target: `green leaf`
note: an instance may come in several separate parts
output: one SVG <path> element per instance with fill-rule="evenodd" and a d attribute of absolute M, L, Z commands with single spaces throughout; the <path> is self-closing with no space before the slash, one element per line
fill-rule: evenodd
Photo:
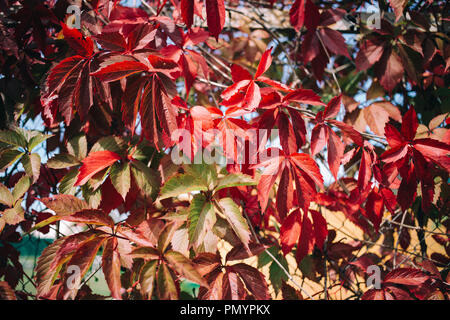
<path fill-rule="evenodd" d="M 172 250 L 170 250 L 165 253 L 164 257 L 173 269 L 180 275 L 186 279 L 203 286 L 208 288 L 208 285 L 204 278 L 201 276 L 189 259 L 188 259 L 180 253 Z"/>
<path fill-rule="evenodd" d="M 258 267 L 259 269 L 263 267 L 273 261 L 272 257 L 264 251 L 258 256 Z M 279 248 L 278 248 L 275 246 L 272 247 L 267 249 L 272 255 L 276 257 L 279 256 Z"/>
<path fill-rule="evenodd" d="M 76 158 L 81 161 L 82 160 L 87 156 L 87 141 L 85 136 L 84 135 L 80 135 L 75 137 L 70 140 L 69 141 L 67 145 L 67 149 L 70 155 L 74 156 Z"/>
<path fill-rule="evenodd" d="M 217 184 L 217 174 L 216 167 L 213 165 L 203 163 L 201 164 L 192 164 L 184 166 L 185 173 L 194 177 L 197 179 L 205 186 L 212 191 L 213 186 Z"/>
<path fill-rule="evenodd" d="M 21 161 L 27 175 L 32 178 L 32 182 L 35 183 L 38 179 L 40 174 L 41 160 L 40 156 L 36 153 L 29 154 L 31 155 L 26 154 L 22 157 Z"/>
<path fill-rule="evenodd" d="M 189 208 L 189 214 L 188 218 L 189 224 L 189 240 L 191 244 L 195 244 L 195 246 L 199 246 L 203 240 L 205 236 L 207 231 L 212 229 L 216 221 L 216 217 L 215 213 L 214 208 L 211 202 L 207 201 L 205 196 L 202 194 L 198 194 L 193 197 L 193 199 Z"/>
<path fill-rule="evenodd" d="M 220 207 L 220 211 L 224 215 L 231 226 L 233 230 L 242 242 L 247 247 L 250 239 L 250 232 L 249 227 L 245 219 L 241 213 L 239 208 L 233 200 L 234 199 L 228 198 L 223 198 L 219 200 L 218 204 Z"/>
<path fill-rule="evenodd" d="M 81 162 L 74 156 L 70 154 L 62 153 L 64 154 L 57 154 L 50 159 L 49 159 L 47 163 L 48 167 L 55 169 L 61 169 L 70 167 L 75 166 L 81 164 Z"/>
<path fill-rule="evenodd" d="M 145 295 L 150 299 L 151 299 L 153 292 L 155 283 L 157 266 L 158 262 L 157 260 L 153 260 L 148 262 L 142 267 L 142 269 L 140 273 L 139 280 L 141 288 L 141 292 Z"/>
<path fill-rule="evenodd" d="M 271 263 L 269 270 L 269 278 L 272 285 L 276 293 L 280 290 L 282 285 L 283 281 L 288 281 L 288 277 L 286 275 L 277 263 L 273 262 Z M 286 270 L 289 270 L 288 265 L 286 259 L 282 256 L 278 256 L 277 259 Z"/>
<path fill-rule="evenodd" d="M 158 173 L 141 162 L 139 161 L 133 161 L 131 164 L 131 171 L 137 185 L 145 197 L 153 199 L 157 194 L 159 187 L 160 183 L 160 179 Z"/>
<path fill-rule="evenodd" d="M 14 199 L 12 194 L 7 187 L 0 183 L 0 203 L 5 205 L 9 207 L 12 207 L 14 203 Z"/>
<path fill-rule="evenodd" d="M 98 208 L 101 202 L 102 198 L 101 192 L 101 188 L 95 189 L 97 190 L 92 190 L 88 185 L 84 185 L 81 189 L 82 190 L 82 194 L 84 198 L 87 202 L 90 207 L 95 209 Z"/>
<path fill-rule="evenodd" d="M 234 174 L 229 174 L 224 177 L 220 179 L 215 189 L 216 192 L 224 188 L 232 187 L 241 186 L 255 185 L 256 183 L 251 176 L 240 173 L 232 173 Z"/>
<path fill-rule="evenodd" d="M 164 185 L 161 189 L 160 195 L 160 199 L 164 199 L 166 198 L 179 196 L 179 195 L 194 191 L 208 191 L 208 186 L 204 182 L 191 175 L 185 174 L 178 174 L 169 179 Z"/>
<path fill-rule="evenodd" d="M 157 280 L 158 295 L 160 299 L 165 300 L 178 300 L 178 291 L 177 286 L 173 277 L 170 271 L 167 266 L 163 262 L 160 266 L 158 271 Z"/>
<path fill-rule="evenodd" d="M 60 181 L 59 188 L 58 186 L 59 193 L 71 195 L 75 195 L 76 191 L 77 188 L 74 186 L 77 180 L 77 177 L 79 172 L 78 168 L 72 168 Z"/>
<path fill-rule="evenodd" d="M 4 130 L 0 131 L 0 141 L 17 147 L 21 147 L 25 149 L 27 148 L 27 141 L 24 136 L 19 133 L 15 131 L 9 130 Z"/>
<path fill-rule="evenodd" d="M 31 185 L 31 182 L 29 177 L 28 176 L 25 176 L 21 177 L 14 187 L 12 194 L 13 195 L 14 203 L 19 199 L 27 192 Z"/>
<path fill-rule="evenodd" d="M 95 191 L 104 183 L 110 171 L 111 167 L 107 167 L 93 175 L 87 182 L 88 187 L 92 190 Z"/>
<path fill-rule="evenodd" d="M 0 154 L 0 170 L 2 170 L 7 167 L 11 165 L 15 162 L 22 156 L 24 155 L 24 153 L 20 151 L 16 150 L 6 150 Z"/>
<path fill-rule="evenodd" d="M 52 136 L 53 135 L 43 134 L 42 133 L 37 131 L 33 131 L 32 133 L 32 137 L 29 139 L 28 144 L 28 150 L 31 151 L 37 146 Z"/>
<path fill-rule="evenodd" d="M 113 136 L 108 136 L 100 139 L 95 143 L 90 151 L 90 153 L 100 151 L 111 151 L 119 154 L 123 153 L 126 148 L 127 148 L 127 144 L 122 138 Z"/>
<path fill-rule="evenodd" d="M 126 161 L 122 164 L 116 163 L 111 167 L 110 175 L 111 181 L 113 185 L 117 191 L 122 197 L 125 200 L 127 194 L 130 188 L 131 184 L 130 165 Z"/>

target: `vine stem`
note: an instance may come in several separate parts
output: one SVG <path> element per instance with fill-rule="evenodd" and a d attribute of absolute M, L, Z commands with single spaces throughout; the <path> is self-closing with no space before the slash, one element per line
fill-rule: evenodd
<path fill-rule="evenodd" d="M 279 266 L 293 284 L 312 300 L 314 300 L 314 298 L 297 282 L 295 280 L 291 274 L 289 272 L 278 260 L 268 249 L 263 250 L 268 254 L 271 259 Z M 261 243 L 246 212 L 243 210 L 244 215 L 249 225 L 250 229 L 258 244 L 262 244 Z"/>

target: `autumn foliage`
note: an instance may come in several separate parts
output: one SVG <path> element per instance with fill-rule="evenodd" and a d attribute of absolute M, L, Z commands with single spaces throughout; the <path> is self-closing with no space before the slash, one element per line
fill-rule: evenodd
<path fill-rule="evenodd" d="M 0 3 L 0 265 L 0 299 L 287 299 L 449 299 L 450 241 L 449 192 L 450 152 L 449 89 L 450 48 L 448 35 L 448 4 L 444 1 L 377 1 L 377 26 L 370 25 L 367 11 L 371 2 L 297 0 L 293 1 L 181 0 L 118 1 L 98 0 L 74 1 L 5 0 Z M 44 236 L 52 240 L 38 255 L 32 271 L 24 270 L 18 246 L 26 238 Z M 110 294 L 99 295 L 89 278 L 102 272 Z M 374 267 L 379 269 L 379 285 L 369 286 Z M 80 17 L 71 14 L 69 4 L 80 8 Z M 94 268 L 96 258 L 102 260 L 98 269 Z M 195 290 L 182 289 L 190 283 Z M 80 29 L 73 24 L 79 17 Z"/>

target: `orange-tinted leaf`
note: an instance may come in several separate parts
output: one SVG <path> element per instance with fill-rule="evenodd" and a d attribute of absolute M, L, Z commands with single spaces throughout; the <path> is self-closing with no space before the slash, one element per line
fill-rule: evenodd
<path fill-rule="evenodd" d="M 105 151 L 99 151 L 90 153 L 83 161 L 83 165 L 81 166 L 80 171 L 75 186 L 83 185 L 92 177 L 97 173 L 106 168 L 110 166 L 117 161 L 122 158 L 116 153 L 111 151 L 103 150 Z"/>

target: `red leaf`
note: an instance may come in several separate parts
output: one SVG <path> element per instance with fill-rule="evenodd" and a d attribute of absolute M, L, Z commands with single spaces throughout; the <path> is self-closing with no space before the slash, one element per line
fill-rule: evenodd
<path fill-rule="evenodd" d="M 379 44 L 378 42 L 369 40 L 363 42 L 357 55 L 355 61 L 358 70 L 364 71 L 379 61 L 384 51 L 384 47 L 382 43 Z"/>
<path fill-rule="evenodd" d="M 93 176 L 100 171 L 108 167 L 117 161 L 121 159 L 121 158 L 116 152 L 106 151 L 100 151 L 94 152 L 90 154 L 83 160 L 83 164 L 80 169 L 80 172 L 76 181 L 75 186 L 83 185 Z"/>
<path fill-rule="evenodd" d="M 99 236 L 85 242 L 80 246 L 68 262 L 66 266 L 78 266 L 80 273 L 74 278 L 75 282 L 73 287 L 69 288 L 67 285 L 61 286 L 62 290 L 58 294 L 58 299 L 66 299 L 70 298 L 74 299 L 78 290 L 78 287 L 81 283 L 82 278 L 89 269 L 92 264 L 97 253 L 103 243 L 106 239 L 105 237 Z M 62 279 L 62 283 L 66 284 L 70 281 L 69 277 L 70 277 L 72 273 L 66 272 Z"/>
<path fill-rule="evenodd" d="M 401 133 L 404 138 L 407 141 L 413 141 L 419 124 L 418 122 L 416 113 L 413 107 L 410 107 L 408 111 L 405 114 L 402 119 Z"/>
<path fill-rule="evenodd" d="M 404 74 L 404 69 L 400 58 L 396 52 L 392 50 L 385 50 L 381 59 L 375 70 L 377 76 L 380 80 L 380 84 L 388 91 L 391 92 L 402 78 Z"/>
<path fill-rule="evenodd" d="M 126 77 L 139 72 L 148 71 L 148 67 L 141 62 L 133 61 L 124 61 L 116 63 L 107 66 L 91 74 L 97 78 L 102 81 L 109 82 L 119 80 Z"/>
<path fill-rule="evenodd" d="M 191 27 L 193 23 L 194 15 L 194 0 L 181 0 L 180 2 L 181 9 L 181 13 L 183 20 L 188 28 L 192 28 Z"/>
<path fill-rule="evenodd" d="M 297 89 L 287 94 L 283 99 L 284 102 L 296 102 L 313 105 L 319 105 L 317 106 L 325 105 L 321 100 L 320 96 L 317 95 L 313 90 L 307 89 Z"/>
<path fill-rule="evenodd" d="M 408 1 L 406 0 L 389 0 L 389 4 L 392 8 L 394 12 L 396 20 L 395 18 L 396 23 L 397 22 L 403 14 L 403 11 L 406 6 L 408 3 Z"/>
<path fill-rule="evenodd" d="M 271 189 L 275 182 L 277 178 L 277 174 L 270 174 L 266 175 L 262 174 L 258 184 L 257 191 L 258 189 L 258 199 L 260 203 L 262 213 L 263 212 L 265 212 L 267 207 L 268 201 L 270 194 Z"/>
<path fill-rule="evenodd" d="M 426 138 L 424 139 L 418 139 L 414 141 L 414 148 L 422 154 L 426 158 L 430 159 L 449 172 L 450 170 L 450 157 L 448 156 L 450 152 L 450 147 L 448 144 L 432 139 Z"/>
<path fill-rule="evenodd" d="M 282 248 L 283 254 L 285 255 L 290 252 L 299 238 L 301 229 L 301 218 L 299 209 L 295 211 L 288 215 L 284 221 L 281 226 L 280 233 L 280 240 Z"/>
<path fill-rule="evenodd" d="M 306 174 L 309 178 L 313 180 L 320 188 L 323 188 L 323 178 L 320 172 L 320 170 L 318 166 L 314 160 L 310 155 L 303 153 L 296 153 L 291 155 L 291 159 L 292 158 L 294 163 L 301 169 L 302 173 Z"/>
<path fill-rule="evenodd" d="M 301 227 L 301 233 L 298 242 L 296 257 L 297 262 L 300 263 L 303 259 L 305 257 L 311 252 L 312 248 L 313 233 L 312 226 L 310 219 L 308 218 L 306 212 L 303 216 L 303 219 Z"/>
<path fill-rule="evenodd" d="M 385 127 L 384 132 L 385 130 L 385 135 L 390 147 L 393 148 L 398 147 L 404 145 L 405 141 L 404 139 L 398 130 L 392 125 L 388 123 Z"/>
<path fill-rule="evenodd" d="M 103 254 L 102 259 L 102 267 L 105 279 L 111 292 L 111 296 L 115 299 L 121 300 L 121 270 L 120 256 L 118 250 L 118 242 L 116 237 L 112 237 L 107 240 L 105 245 Z"/>
<path fill-rule="evenodd" d="M 385 276 L 384 282 L 385 284 L 389 283 L 394 284 L 398 284 L 414 286 L 419 286 L 429 279 L 429 276 L 424 273 L 419 269 L 407 268 L 397 268 Z"/>
<path fill-rule="evenodd" d="M 253 256 L 256 256 L 263 252 L 264 252 L 267 247 L 265 245 L 257 243 L 249 243 L 248 246 L 250 253 L 248 251 L 245 247 L 245 245 L 241 243 L 237 246 L 233 247 L 227 254 L 226 257 L 226 261 L 243 260 Z"/>
<path fill-rule="evenodd" d="M 314 156 L 318 153 L 324 148 L 327 143 L 328 139 L 328 130 L 327 126 L 322 124 L 318 124 L 313 128 L 311 136 L 311 155 Z"/>
<path fill-rule="evenodd" d="M 259 87 L 253 80 L 248 87 L 242 104 L 242 108 L 247 111 L 250 112 L 256 109 L 258 106 L 261 100 L 260 88 Z"/>
<path fill-rule="evenodd" d="M 331 120 L 327 120 L 329 124 L 330 123 L 339 128 L 344 135 L 345 136 L 349 138 L 356 144 L 361 147 L 364 145 L 364 140 L 361 134 L 357 131 L 351 126 L 343 122 L 330 119 Z"/>
<path fill-rule="evenodd" d="M 322 28 L 318 30 L 320 31 L 319 32 L 323 42 L 328 49 L 333 53 L 337 55 L 341 55 L 350 58 L 345 40 L 341 33 L 341 32 L 328 28 Z"/>
<path fill-rule="evenodd" d="M 267 284 L 264 275 L 254 268 L 248 265 L 243 263 L 239 263 L 232 266 L 232 270 L 239 274 L 239 275 L 243 280 L 248 290 L 254 295 L 256 299 L 261 300 L 267 300 L 271 298 L 269 293 Z"/>
<path fill-rule="evenodd" d="M 386 151 L 381 155 L 380 159 L 387 163 L 395 162 L 403 158 L 407 155 L 408 149 L 408 145 L 400 145 L 402 146 L 395 147 Z"/>
<path fill-rule="evenodd" d="M 219 35 L 222 30 L 225 23 L 225 18 L 226 14 L 224 0 L 207 0 L 206 3 L 207 20 L 208 28 L 211 34 L 218 40 Z"/>
<path fill-rule="evenodd" d="M 414 165 L 412 162 L 409 167 L 403 168 L 400 172 L 402 176 L 402 180 L 397 194 L 397 201 L 403 211 L 410 207 L 414 201 L 417 189 L 417 180 L 416 175 L 414 171 Z"/>
<path fill-rule="evenodd" d="M 378 231 L 384 211 L 384 202 L 382 197 L 378 193 L 375 189 L 370 192 L 370 193 L 367 200 L 366 207 L 366 214 L 367 218 L 373 223 L 376 233 Z"/>
<path fill-rule="evenodd" d="M 293 27 L 298 31 L 303 27 L 305 19 L 305 1 L 303 0 L 295 0 L 295 1 L 292 6 L 289 13 L 290 17 L 290 22 Z"/>
<path fill-rule="evenodd" d="M 367 291 L 366 291 L 361 298 L 363 300 L 385 300 L 384 290 L 383 289 L 377 290 L 379 289 L 371 289 Z"/>
<path fill-rule="evenodd" d="M 343 157 L 344 153 L 344 145 L 340 139 L 332 129 L 327 128 L 329 132 L 328 135 L 328 162 L 330 170 L 336 180 L 337 180 L 337 177 L 341 161 Z"/>
<path fill-rule="evenodd" d="M 340 110 L 342 99 L 342 93 L 341 95 L 334 97 L 330 100 L 326 107 L 324 111 L 324 118 L 326 119 L 330 119 L 336 117 Z"/>
<path fill-rule="evenodd" d="M 66 24 L 61 23 L 63 34 L 65 39 L 68 43 L 70 47 L 76 51 L 76 53 L 81 55 L 85 57 L 90 57 L 93 53 L 94 45 L 92 39 L 89 37 L 85 37 L 79 30 L 75 29 L 68 28 Z"/>
<path fill-rule="evenodd" d="M 370 155 L 365 149 L 362 149 L 362 152 L 360 166 L 358 176 L 358 187 L 360 191 L 361 191 L 365 190 L 369 183 L 372 175 L 372 173 L 371 169 L 372 163 Z"/>
<path fill-rule="evenodd" d="M 285 218 L 287 216 L 289 209 L 293 207 L 293 182 L 289 168 L 285 168 L 282 174 L 277 192 L 276 199 L 276 205 L 279 217 L 282 222 Z"/>
<path fill-rule="evenodd" d="M 240 66 L 236 64 L 233 64 L 231 67 L 231 73 L 233 82 L 238 82 L 242 80 L 252 80 L 253 78 L 249 72 L 247 70 Z"/>
<path fill-rule="evenodd" d="M 317 211 L 313 210 L 310 210 L 312 216 L 313 224 L 313 228 L 316 247 L 317 246 L 321 251 L 322 249 L 325 241 L 328 234 L 327 223 L 322 214 Z"/>
<path fill-rule="evenodd" d="M 104 211 L 100 210 L 92 209 L 85 209 L 68 216 L 64 216 L 61 220 L 77 223 L 91 224 L 96 225 L 114 227 L 114 222 L 111 217 L 107 215 Z"/>
<path fill-rule="evenodd" d="M 272 48 L 270 48 L 264 52 L 258 65 L 258 67 L 256 72 L 254 76 L 255 79 L 257 79 L 263 74 L 267 71 L 270 66 L 272 62 L 272 58 L 271 54 Z"/>

